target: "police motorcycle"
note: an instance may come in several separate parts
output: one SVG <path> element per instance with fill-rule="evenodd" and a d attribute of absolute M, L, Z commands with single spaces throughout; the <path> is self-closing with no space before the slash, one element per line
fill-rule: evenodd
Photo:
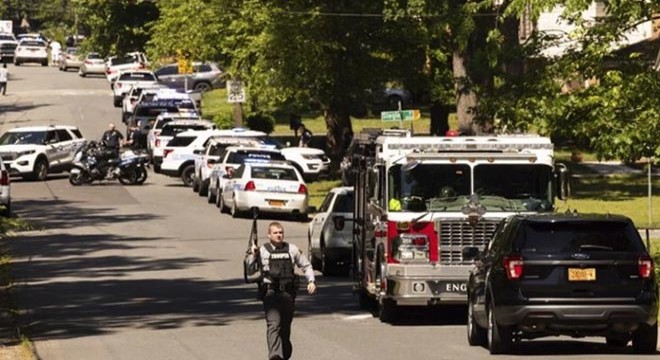
<path fill-rule="evenodd" d="M 94 141 L 88 141 L 76 152 L 70 173 L 69 180 L 70 184 L 75 186 L 94 183 L 94 181 L 111 180 L 117 179 L 122 185 L 141 185 L 147 180 L 147 156 L 135 154 L 131 151 L 126 151 L 121 154 L 119 158 L 115 157 L 114 152 L 103 145 L 102 143 Z"/>

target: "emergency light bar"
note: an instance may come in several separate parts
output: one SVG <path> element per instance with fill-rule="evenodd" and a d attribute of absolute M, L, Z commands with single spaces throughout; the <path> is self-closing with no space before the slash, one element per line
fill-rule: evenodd
<path fill-rule="evenodd" d="M 486 151 L 497 152 L 518 152 L 526 150 L 553 150 L 553 144 L 549 142 L 501 142 L 496 139 L 485 141 L 475 141 L 471 142 L 467 141 L 453 142 L 438 141 L 437 139 L 433 142 L 410 141 L 408 142 L 385 142 L 384 147 L 388 150 L 406 150 L 430 153 L 428 152 L 448 152 L 452 151 L 459 152 L 469 151 L 480 152 Z M 416 138 L 410 138 L 411 141 Z"/>

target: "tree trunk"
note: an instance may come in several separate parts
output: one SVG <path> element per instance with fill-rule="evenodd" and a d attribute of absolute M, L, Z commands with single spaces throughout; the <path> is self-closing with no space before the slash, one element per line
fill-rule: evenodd
<path fill-rule="evenodd" d="M 448 120 L 450 111 L 449 112 L 449 107 L 442 103 L 437 101 L 432 103 L 430 110 L 431 121 L 430 128 L 430 134 L 438 136 L 445 136 L 449 128 Z"/>
<path fill-rule="evenodd" d="M 456 96 L 456 107 L 459 126 L 459 131 L 463 134 L 474 134 L 478 131 L 474 122 L 474 110 L 477 104 L 477 97 L 472 88 L 472 81 L 468 75 L 467 68 L 467 55 L 458 49 L 454 49 L 452 59 L 452 65 L 455 84 Z"/>
<path fill-rule="evenodd" d="M 350 117 L 345 107 L 339 106 L 335 107 L 331 106 L 325 109 L 324 113 L 327 129 L 327 147 L 326 151 L 332 161 L 331 172 L 338 169 L 338 165 L 350 143 L 353 136 L 352 126 Z"/>

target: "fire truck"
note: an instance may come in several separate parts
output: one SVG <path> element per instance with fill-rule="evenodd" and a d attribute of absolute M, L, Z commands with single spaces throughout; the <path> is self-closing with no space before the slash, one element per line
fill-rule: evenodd
<path fill-rule="evenodd" d="M 354 286 L 362 307 L 377 303 L 379 319 L 384 322 L 395 321 L 400 306 L 430 306 L 448 304 L 465 304 L 467 300 L 467 282 L 471 260 L 464 259 L 464 249 L 477 247 L 483 249 L 493 235 L 500 221 L 511 214 L 554 212 L 554 198 L 566 199 L 569 194 L 567 167 L 554 163 L 553 145 L 549 138 L 536 135 L 434 137 L 430 136 L 413 136 L 406 130 L 378 130 L 370 129 L 356 135 L 350 159 L 350 170 L 355 189 L 352 267 Z"/>

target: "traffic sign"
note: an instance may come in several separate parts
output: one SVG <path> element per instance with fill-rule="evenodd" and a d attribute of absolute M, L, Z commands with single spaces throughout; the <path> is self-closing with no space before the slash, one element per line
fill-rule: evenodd
<path fill-rule="evenodd" d="M 385 122 L 390 121 L 400 121 L 415 120 L 420 119 L 421 115 L 419 110 L 402 110 L 400 111 L 387 111 L 381 112 L 381 120 Z"/>
<path fill-rule="evenodd" d="M 228 103 L 242 103 L 246 101 L 245 89 L 243 84 L 241 81 L 237 81 L 233 80 L 234 81 L 227 81 L 227 85 Z"/>

